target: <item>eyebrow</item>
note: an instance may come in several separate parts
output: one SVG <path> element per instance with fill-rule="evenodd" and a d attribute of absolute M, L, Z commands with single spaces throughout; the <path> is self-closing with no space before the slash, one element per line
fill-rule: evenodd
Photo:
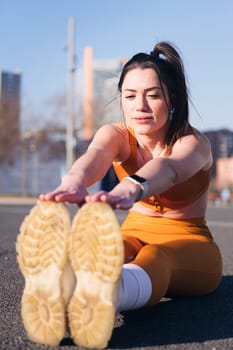
<path fill-rule="evenodd" d="M 154 87 L 150 87 L 144 90 L 147 92 L 153 90 L 157 90 L 155 89 L 161 90 L 161 87 L 157 86 L 152 86 Z M 127 91 L 136 92 L 136 90 L 135 89 L 131 89 L 127 88 L 122 91 Z"/>

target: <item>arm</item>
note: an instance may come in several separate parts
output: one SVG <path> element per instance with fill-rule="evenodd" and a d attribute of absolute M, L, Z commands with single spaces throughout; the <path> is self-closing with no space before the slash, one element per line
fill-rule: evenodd
<path fill-rule="evenodd" d="M 72 203 L 76 203 L 81 205 L 84 201 L 85 197 L 88 193 L 86 188 L 103 178 L 110 167 L 114 159 L 121 156 L 121 146 L 123 143 L 124 133 L 121 128 L 117 127 L 117 125 L 105 125 L 98 130 L 86 153 L 77 160 L 75 162 L 69 171 L 63 178 L 60 185 L 52 192 L 45 194 L 41 194 L 39 198 L 42 200 L 66 201 Z"/>
<path fill-rule="evenodd" d="M 212 164 L 212 156 L 210 144 L 207 138 L 199 133 L 195 135 L 187 135 L 178 140 L 173 146 L 172 153 L 169 157 L 153 159 L 138 171 L 137 174 L 147 179 L 147 183 L 148 187 L 146 195 L 152 195 L 155 193 L 159 194 L 167 190 L 171 187 L 177 184 L 185 181 L 191 177 L 201 169 L 208 169 Z"/>
<path fill-rule="evenodd" d="M 152 195 L 161 193 L 167 190 L 173 186 L 186 180 L 192 176 L 201 169 L 206 169 L 210 167 L 212 163 L 212 156 L 209 141 L 201 134 L 194 135 L 187 135 L 178 140 L 173 147 L 172 154 L 168 157 L 157 158 L 151 159 L 135 173 L 146 180 L 145 192 L 141 193 L 141 188 L 128 180 L 122 180 L 110 193 L 100 193 L 95 196 L 88 196 L 87 200 L 102 200 L 108 202 L 117 208 L 128 209 L 139 199 Z"/>

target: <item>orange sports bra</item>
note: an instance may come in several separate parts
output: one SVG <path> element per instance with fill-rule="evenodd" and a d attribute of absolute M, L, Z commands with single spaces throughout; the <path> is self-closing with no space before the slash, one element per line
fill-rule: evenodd
<path fill-rule="evenodd" d="M 192 203 L 196 200 L 200 198 L 203 193 L 208 189 L 211 177 L 211 169 L 207 170 L 201 170 L 196 173 L 190 178 L 185 181 L 174 186 L 159 195 L 155 195 L 147 197 L 140 201 L 140 205 L 141 204 L 159 212 L 165 212 L 171 210 L 176 210 L 188 205 Z M 123 179 L 124 177 L 129 176 L 135 173 L 139 169 L 137 165 L 137 150 L 138 144 L 136 139 L 133 133 L 129 129 L 129 140 L 131 152 L 129 157 L 124 163 L 114 162 L 113 165 L 116 174 L 119 180 Z"/>

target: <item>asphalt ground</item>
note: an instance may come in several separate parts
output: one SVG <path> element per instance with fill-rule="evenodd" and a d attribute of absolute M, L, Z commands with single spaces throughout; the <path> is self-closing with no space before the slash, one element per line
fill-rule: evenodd
<path fill-rule="evenodd" d="M 208 207 L 207 219 L 214 237 L 222 252 L 224 268 L 224 275 L 217 291 L 210 295 L 196 298 L 189 298 L 185 297 L 171 299 L 165 298 L 154 307 L 123 313 L 124 319 L 124 325 L 119 328 L 115 328 L 107 349 L 133 349 L 142 350 L 146 349 L 163 350 L 233 350 L 233 207 L 224 208 Z M 0 208 L 0 349 L 5 350 L 53 349 L 70 350 L 78 348 L 67 335 L 58 347 L 43 346 L 33 343 L 27 338 L 21 322 L 20 309 L 20 302 L 24 285 L 24 281 L 16 262 L 15 243 L 19 227 L 24 217 L 32 206 L 33 201 L 24 200 L 19 202 L 1 201 Z M 123 217 L 123 212 L 117 212 L 120 222 Z M 71 206 L 71 215 L 76 210 L 75 206 Z"/>

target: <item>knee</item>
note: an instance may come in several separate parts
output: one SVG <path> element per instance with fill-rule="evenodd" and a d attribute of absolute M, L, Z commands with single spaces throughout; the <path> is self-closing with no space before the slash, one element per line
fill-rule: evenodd
<path fill-rule="evenodd" d="M 138 238 L 132 237 L 124 237 L 124 262 L 127 263 L 128 263 L 135 259 L 136 256 L 143 246 L 142 242 L 137 239 Z"/>
<path fill-rule="evenodd" d="M 160 261 L 166 265 L 169 263 L 169 256 L 166 251 L 165 247 L 159 245 L 151 244 L 147 244 L 141 249 L 137 257 L 141 260 L 146 262 L 144 263 L 148 262 L 148 264 L 152 264 L 152 265 L 161 263 L 160 262 Z"/>

